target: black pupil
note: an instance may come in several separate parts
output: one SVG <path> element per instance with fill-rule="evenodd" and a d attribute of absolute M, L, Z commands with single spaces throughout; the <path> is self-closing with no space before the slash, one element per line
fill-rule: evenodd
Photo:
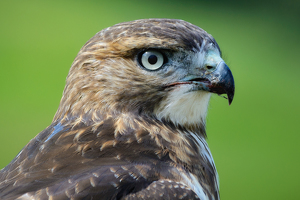
<path fill-rule="evenodd" d="M 148 62 L 152 65 L 156 64 L 158 59 L 156 55 L 150 55 L 148 59 Z"/>

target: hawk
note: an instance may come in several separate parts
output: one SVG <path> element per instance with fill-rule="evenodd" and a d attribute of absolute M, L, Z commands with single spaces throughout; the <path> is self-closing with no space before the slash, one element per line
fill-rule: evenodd
<path fill-rule="evenodd" d="M 60 104 L 51 124 L 28 143 L 8 165 L 0 171 L 0 199 L 120 199 L 124 200 L 145 199 L 188 199 L 215 200 L 219 199 L 219 188 L 217 171 L 206 141 L 205 122 L 209 100 L 212 93 L 226 94 L 230 105 L 234 95 L 234 80 L 230 70 L 221 57 L 221 51 L 214 38 L 202 29 L 183 20 L 163 19 L 143 19 L 118 24 L 100 31 L 84 45 L 73 62 L 66 80 L 66 84 Z"/>

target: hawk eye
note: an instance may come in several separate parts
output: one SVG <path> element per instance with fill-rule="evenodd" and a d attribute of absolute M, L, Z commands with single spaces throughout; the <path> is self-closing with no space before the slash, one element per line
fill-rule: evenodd
<path fill-rule="evenodd" d="M 158 69 L 163 66 L 166 62 L 165 56 L 160 52 L 156 50 L 148 50 L 143 52 L 142 52 L 138 59 L 139 63 L 144 67 L 149 70 L 154 70 Z"/>

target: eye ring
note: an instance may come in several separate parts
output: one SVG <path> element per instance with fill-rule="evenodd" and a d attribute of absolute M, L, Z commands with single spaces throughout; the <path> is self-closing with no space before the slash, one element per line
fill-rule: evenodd
<path fill-rule="evenodd" d="M 164 54 L 159 51 L 155 50 L 148 50 L 141 52 L 141 53 L 138 58 L 139 64 L 145 68 L 152 71 L 160 68 L 165 64 L 167 59 L 166 58 Z"/>

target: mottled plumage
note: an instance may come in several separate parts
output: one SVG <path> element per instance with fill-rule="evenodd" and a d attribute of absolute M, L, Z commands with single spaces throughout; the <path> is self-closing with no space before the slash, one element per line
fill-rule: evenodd
<path fill-rule="evenodd" d="M 211 92 L 219 94 L 226 93 L 231 104 L 234 93 L 234 85 L 233 78 L 229 69 L 222 59 L 219 47 L 213 37 L 198 27 L 182 20 L 160 19 L 146 19 L 118 24 L 100 31 L 83 46 L 74 61 L 67 78 L 63 96 L 52 124 L 30 141 L 13 160 L 10 164 L 0 171 L 0 199 L 200 199 L 219 199 L 218 177 L 212 157 L 205 139 L 205 118 Z M 164 64 L 152 69 L 159 60 Z M 147 52 L 150 56 L 145 59 L 147 63 L 143 60 Z M 148 69 L 145 64 L 150 64 Z"/>

